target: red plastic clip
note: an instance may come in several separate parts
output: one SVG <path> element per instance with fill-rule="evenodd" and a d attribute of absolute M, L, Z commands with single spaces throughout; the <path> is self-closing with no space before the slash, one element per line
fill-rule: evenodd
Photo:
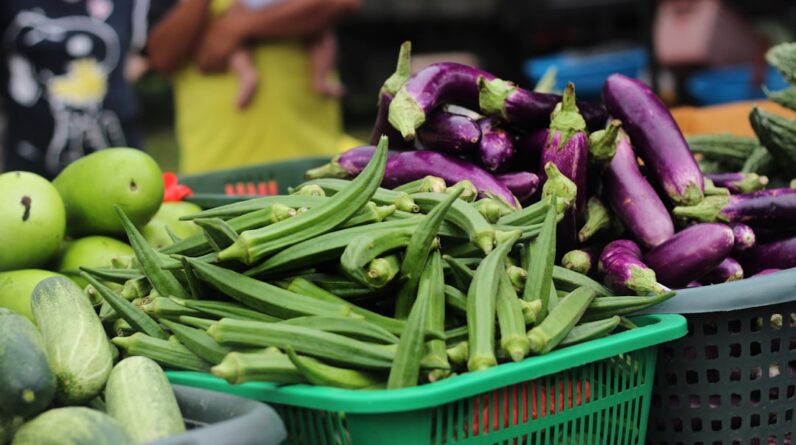
<path fill-rule="evenodd" d="M 186 197 L 190 196 L 194 193 L 189 186 L 178 183 L 178 179 L 177 175 L 171 172 L 163 172 L 164 188 L 164 202 L 170 202 L 181 201 Z"/>

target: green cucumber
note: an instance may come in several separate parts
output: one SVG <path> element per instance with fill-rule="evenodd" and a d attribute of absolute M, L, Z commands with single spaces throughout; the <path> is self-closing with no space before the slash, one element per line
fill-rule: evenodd
<path fill-rule="evenodd" d="M 44 280 L 37 285 L 33 292 L 31 303 L 32 311 L 41 332 L 49 361 L 57 380 L 56 399 L 65 404 L 81 404 L 97 396 L 105 384 L 112 367 L 112 357 L 107 338 L 102 325 L 87 297 L 80 288 L 69 279 L 61 277 L 53 277 Z"/>
<path fill-rule="evenodd" d="M 105 397 L 107 413 L 119 422 L 130 437 L 136 443 L 144 443 L 172 436 L 185 431 L 185 424 L 174 394 L 165 374 L 157 363 L 145 357 L 132 356 L 124 359 L 114 367 L 109 377 L 105 391 Z"/>
<path fill-rule="evenodd" d="M 109 415 L 93 409 L 82 407 L 66 407 L 49 410 L 23 425 L 16 433 L 12 445 L 125 445 L 133 443 L 123 427 Z"/>
<path fill-rule="evenodd" d="M 42 336 L 29 319 L 8 309 L 0 308 L 0 416 L 21 416 L 28 417 L 41 411 L 47 407 L 53 398 L 56 390 L 56 380 L 48 361 Z"/>

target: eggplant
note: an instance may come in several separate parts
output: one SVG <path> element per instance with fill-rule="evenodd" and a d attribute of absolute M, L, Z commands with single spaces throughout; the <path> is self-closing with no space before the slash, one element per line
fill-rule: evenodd
<path fill-rule="evenodd" d="M 712 181 L 714 185 L 728 189 L 733 194 L 744 194 L 758 191 L 765 188 L 769 181 L 768 177 L 759 175 L 755 173 L 749 173 L 732 172 L 728 173 L 712 173 L 704 175 Z"/>
<path fill-rule="evenodd" d="M 511 172 L 498 175 L 496 175 L 496 179 L 507 188 L 508 188 L 520 202 L 527 202 L 530 198 L 534 196 L 539 188 L 539 178 L 536 174 L 528 172 Z"/>
<path fill-rule="evenodd" d="M 751 193 L 728 196 L 708 196 L 699 204 L 692 206 L 681 206 L 673 208 L 673 215 L 704 222 L 719 221 L 729 223 L 743 223 L 756 228 L 788 228 L 793 226 L 796 221 L 796 195 L 793 189 L 787 188 L 764 190 Z"/>
<path fill-rule="evenodd" d="M 593 196 L 588 199 L 585 211 L 585 222 L 578 233 L 578 241 L 584 243 L 597 233 L 603 230 L 610 228 L 612 224 L 612 218 L 610 212 L 599 198 Z"/>
<path fill-rule="evenodd" d="M 616 147 L 621 127 L 621 121 L 613 118 L 605 129 L 595 131 L 589 134 L 589 157 L 591 165 L 601 168 L 609 164 L 613 158 L 616 152 Z"/>
<path fill-rule="evenodd" d="M 526 171 L 539 171 L 542 152 L 546 144 L 549 133 L 549 128 L 543 128 L 521 136 L 515 144 L 515 157 L 514 166 Z"/>
<path fill-rule="evenodd" d="M 396 93 L 406 82 L 410 76 L 411 42 L 405 41 L 400 47 L 396 69 L 394 73 L 387 78 L 380 89 L 379 96 L 377 116 L 371 134 L 369 144 L 376 146 L 381 135 L 386 135 L 390 143 L 390 148 L 401 149 L 406 149 L 413 148 L 414 144 L 410 141 L 405 141 L 400 134 L 388 121 L 389 107 Z"/>
<path fill-rule="evenodd" d="M 465 116 L 447 112 L 442 107 L 431 112 L 426 122 L 418 129 L 417 136 L 424 149 L 454 154 L 466 154 L 473 153 L 481 140 L 481 128 L 476 122 Z"/>
<path fill-rule="evenodd" d="M 364 168 L 370 160 L 376 149 L 374 145 L 366 145 L 352 148 L 336 156 L 328 163 L 318 167 L 305 171 L 305 179 L 329 178 L 328 177 L 345 179 L 353 177 L 359 174 Z M 388 159 L 398 153 L 397 151 L 388 151 Z"/>
<path fill-rule="evenodd" d="M 602 175 L 604 199 L 613 210 L 616 216 L 632 234 L 635 239 L 647 248 L 652 248 L 671 238 L 674 233 L 674 228 L 672 220 L 667 209 L 654 189 L 640 172 L 633 149 L 626 134 L 621 133 L 618 138 L 615 155 Z"/>
<path fill-rule="evenodd" d="M 704 185 L 702 173 L 686 141 L 668 109 L 649 87 L 637 80 L 618 74 L 612 74 L 607 78 L 602 91 L 603 101 L 610 115 L 621 120 L 624 128 L 653 177 L 675 205 L 693 205 L 698 203 L 704 198 Z"/>
<path fill-rule="evenodd" d="M 762 270 L 761 271 L 751 276 L 754 277 L 758 277 L 767 275 L 781 271 L 783 269 L 773 268 L 770 268 Z"/>
<path fill-rule="evenodd" d="M 561 261 L 561 265 L 565 268 L 586 275 L 592 275 L 596 265 L 594 249 L 588 248 L 575 249 L 568 252 L 563 255 Z"/>
<path fill-rule="evenodd" d="M 479 77 L 493 80 L 494 76 L 482 70 L 459 63 L 449 62 L 431 64 L 416 73 L 399 89 L 389 107 L 388 121 L 401 133 L 404 139 L 409 140 L 414 139 L 416 129 L 424 123 L 429 113 L 439 105 L 450 102 L 470 108 L 477 108 L 479 95 L 478 82 Z"/>
<path fill-rule="evenodd" d="M 747 272 L 751 274 L 755 274 L 766 269 L 786 269 L 796 267 L 796 237 L 788 238 L 764 244 L 758 244 L 747 252 L 742 259 Z"/>
<path fill-rule="evenodd" d="M 499 127 L 499 121 L 492 118 L 485 118 L 478 121 L 481 136 L 480 141 L 476 150 L 479 162 L 482 167 L 491 172 L 498 172 L 506 170 L 511 162 L 515 152 L 514 141 L 511 135 L 504 129 Z"/>
<path fill-rule="evenodd" d="M 718 284 L 744 279 L 744 269 L 738 261 L 731 257 L 727 257 L 717 266 L 706 275 L 699 280 L 703 284 Z"/>
<path fill-rule="evenodd" d="M 549 124 L 550 116 L 556 106 L 562 99 L 561 95 L 546 93 L 534 92 L 523 89 L 506 80 L 485 77 L 477 82 L 480 91 L 479 102 L 481 111 L 488 115 L 501 118 L 510 125 L 527 130 L 542 128 Z M 590 130 L 594 131 L 603 128 L 607 119 L 606 109 L 601 105 L 578 100 L 577 104 Z"/>
<path fill-rule="evenodd" d="M 646 253 L 643 257 L 644 262 L 655 271 L 660 282 L 671 287 L 677 287 L 682 286 L 693 280 L 699 279 L 719 265 L 731 253 L 734 243 L 733 230 L 727 225 L 715 223 L 705 223 L 691 226 L 681 231 L 666 241 Z"/>
<path fill-rule="evenodd" d="M 742 223 L 734 223 L 730 225 L 733 231 L 734 239 L 734 252 L 743 252 L 753 247 L 756 243 L 756 235 L 753 229 L 747 225 Z"/>
<path fill-rule="evenodd" d="M 630 240 L 621 239 L 613 241 L 604 247 L 599 259 L 598 269 L 603 278 L 604 283 L 615 291 L 621 293 L 633 292 L 639 295 L 646 295 L 650 293 L 660 294 L 667 290 L 657 281 L 656 272 L 641 260 L 641 250 L 637 244 Z"/>

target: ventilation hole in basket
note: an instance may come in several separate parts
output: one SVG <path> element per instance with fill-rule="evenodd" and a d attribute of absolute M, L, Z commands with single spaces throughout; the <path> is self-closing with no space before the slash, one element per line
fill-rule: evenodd
<path fill-rule="evenodd" d="M 692 418 L 691 421 L 691 430 L 694 432 L 698 432 L 702 430 L 702 419 L 700 418 Z"/>
<path fill-rule="evenodd" d="M 708 382 L 711 383 L 715 383 L 719 382 L 720 378 L 720 373 L 718 369 L 708 369 L 706 373 Z"/>
<path fill-rule="evenodd" d="M 792 360 L 788 362 L 788 370 L 790 375 L 792 375 L 796 374 L 796 360 Z"/>
<path fill-rule="evenodd" d="M 794 411 L 792 408 L 785 411 L 785 421 L 787 421 L 789 422 L 793 420 L 793 415 Z"/>
<path fill-rule="evenodd" d="M 760 424 L 760 415 L 758 414 L 752 414 L 750 420 L 750 426 L 754 428 L 754 427 L 758 427 Z"/>
<path fill-rule="evenodd" d="M 720 441 L 715 441 L 711 444 L 714 445 L 723 445 L 723 442 L 719 440 Z"/>
<path fill-rule="evenodd" d="M 728 331 L 733 334 L 735 334 L 740 333 L 742 328 L 742 324 L 741 320 L 730 320 L 728 323 Z"/>
<path fill-rule="evenodd" d="M 782 328 L 783 322 L 783 318 L 782 314 L 776 313 L 771 315 L 770 320 L 770 325 L 773 331 L 774 330 L 779 330 Z"/>
<path fill-rule="evenodd" d="M 781 343 L 781 339 L 779 338 L 775 338 L 771 340 L 770 347 L 770 352 L 775 353 L 780 351 Z"/>
<path fill-rule="evenodd" d="M 779 363 L 773 363 L 769 365 L 769 378 L 774 378 L 778 377 L 781 373 L 780 367 Z"/>
<path fill-rule="evenodd" d="M 676 385 L 677 383 L 677 377 L 676 373 L 666 373 L 665 376 L 666 383 L 669 385 Z"/>
<path fill-rule="evenodd" d="M 740 368 L 731 368 L 730 371 L 730 381 L 739 381 L 741 380 L 741 376 L 742 374 Z"/>
<path fill-rule="evenodd" d="M 683 349 L 683 358 L 690 360 L 692 360 L 696 359 L 696 348 L 692 346 L 688 346 Z"/>
<path fill-rule="evenodd" d="M 661 399 L 659 395 L 657 394 L 653 394 L 651 400 L 651 406 L 656 407 L 660 407 L 661 403 Z"/>
<path fill-rule="evenodd" d="M 741 356 L 741 350 L 742 352 L 741 344 L 739 343 L 734 343 L 729 345 L 730 350 L 729 353 L 730 357 L 732 357 L 737 358 Z"/>
<path fill-rule="evenodd" d="M 705 346 L 705 358 L 709 360 L 713 360 L 717 358 L 718 358 L 719 352 L 718 346 L 714 345 L 707 345 L 709 346 Z"/>
<path fill-rule="evenodd" d="M 661 354 L 664 360 L 672 360 L 674 357 L 674 349 L 670 347 L 661 347 Z"/>
<path fill-rule="evenodd" d="M 668 404 L 670 408 L 678 408 L 679 406 L 679 396 L 675 395 L 671 395 L 668 399 Z"/>
<path fill-rule="evenodd" d="M 712 408 L 720 407 L 721 405 L 721 395 L 719 394 L 714 394 L 709 396 L 709 406 Z"/>
<path fill-rule="evenodd" d="M 716 322 L 712 321 L 708 321 L 703 324 L 703 334 L 706 335 L 716 335 L 718 332 L 718 327 Z"/>
<path fill-rule="evenodd" d="M 790 385 L 787 387 L 786 396 L 789 399 L 793 398 L 796 394 L 796 385 Z"/>
<path fill-rule="evenodd" d="M 757 332 L 761 330 L 764 324 L 764 320 L 762 316 L 758 316 L 760 317 L 754 317 L 750 319 L 750 331 L 753 332 Z"/>
<path fill-rule="evenodd" d="M 741 428 L 742 424 L 742 418 L 738 416 L 736 416 L 731 418 L 730 426 L 732 430 L 737 430 Z"/>
<path fill-rule="evenodd" d="M 756 356 L 761 354 L 762 350 L 760 342 L 752 342 L 750 346 L 750 355 L 752 356 Z"/>
<path fill-rule="evenodd" d="M 771 387 L 769 390 L 769 399 L 770 401 L 774 401 L 779 400 L 779 388 L 777 387 Z"/>
<path fill-rule="evenodd" d="M 722 421 L 720 420 L 712 420 L 711 423 L 711 430 L 714 431 L 721 431 L 722 429 Z"/>
<path fill-rule="evenodd" d="M 750 380 L 754 381 L 759 379 L 762 377 L 763 373 L 762 369 L 760 366 L 756 366 L 751 368 L 750 375 Z"/>
<path fill-rule="evenodd" d="M 690 371 L 686 371 L 686 383 L 689 384 L 697 384 L 698 382 L 698 373 L 695 371 L 688 370 Z"/>
<path fill-rule="evenodd" d="M 682 432 L 683 430 L 683 423 L 681 419 L 679 418 L 675 418 L 673 419 L 672 420 L 673 428 L 675 432 Z"/>
<path fill-rule="evenodd" d="M 788 350 L 789 349 L 791 351 L 796 350 L 796 336 L 793 336 L 790 338 Z"/>
<path fill-rule="evenodd" d="M 666 429 L 665 422 L 664 418 L 658 416 L 655 420 L 655 425 L 658 432 L 664 432 Z"/>
<path fill-rule="evenodd" d="M 731 395 L 731 399 L 730 399 L 732 407 L 739 407 L 741 403 L 742 397 L 741 395 L 736 393 L 732 393 Z"/>
<path fill-rule="evenodd" d="M 751 403 L 756 405 L 760 402 L 761 398 L 761 391 L 759 390 L 752 390 L 750 394 L 750 399 Z"/>
<path fill-rule="evenodd" d="M 730 444 L 735 445 L 742 445 L 740 441 L 734 441 Z"/>
<path fill-rule="evenodd" d="M 689 407 L 694 408 L 698 408 L 702 405 L 701 404 L 700 396 L 692 394 L 693 395 L 689 395 Z"/>
<path fill-rule="evenodd" d="M 790 327 L 796 327 L 796 312 L 792 312 L 791 314 L 790 312 L 790 324 L 789 322 Z"/>
<path fill-rule="evenodd" d="M 776 425 L 777 423 L 777 413 L 775 412 L 771 412 L 768 416 L 768 425 Z"/>
<path fill-rule="evenodd" d="M 756 437 L 755 437 L 751 439 L 750 444 L 751 445 L 761 445 L 761 441 L 760 438 Z"/>

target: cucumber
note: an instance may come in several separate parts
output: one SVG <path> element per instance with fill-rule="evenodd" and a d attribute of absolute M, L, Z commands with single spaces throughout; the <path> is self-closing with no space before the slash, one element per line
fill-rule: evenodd
<path fill-rule="evenodd" d="M 45 409 L 53 399 L 56 387 L 56 379 L 48 362 L 42 337 L 34 325 L 25 317 L 5 308 L 0 308 L 0 415 L 29 417 Z"/>
<path fill-rule="evenodd" d="M 114 367 L 109 377 L 105 391 L 107 412 L 120 423 L 132 440 L 136 443 L 143 443 L 171 436 L 185 431 L 185 424 L 171 386 L 159 365 L 151 359 L 140 356 L 132 356 L 124 359 Z"/>
<path fill-rule="evenodd" d="M 31 421 L 23 425 L 17 432 L 11 445 L 124 445 L 132 443 L 129 437 L 120 424 L 110 416 L 102 412 L 83 407 L 65 407 L 50 410 L 40 415 Z"/>
<path fill-rule="evenodd" d="M 6 445 L 10 443 L 15 434 L 17 429 L 23 424 L 24 420 L 22 417 L 11 417 L 7 418 L 0 416 L 0 445 Z"/>
<path fill-rule="evenodd" d="M 52 277 L 41 281 L 34 290 L 31 300 L 32 311 L 43 337 L 48 359 L 57 379 L 56 399 L 66 405 L 82 404 L 97 396 L 105 384 L 112 367 L 112 355 L 104 329 L 88 298 L 76 284 L 67 278 L 61 277 Z"/>

